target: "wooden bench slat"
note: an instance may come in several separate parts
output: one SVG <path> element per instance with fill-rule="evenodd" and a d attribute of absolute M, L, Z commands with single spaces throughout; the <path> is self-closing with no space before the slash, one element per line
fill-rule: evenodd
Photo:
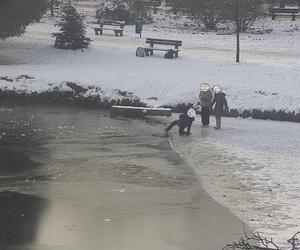
<path fill-rule="evenodd" d="M 269 12 L 274 13 L 298 13 L 299 11 L 299 9 L 293 8 L 272 8 L 274 9 L 269 9 Z"/>
<path fill-rule="evenodd" d="M 104 29 L 113 30 L 117 30 L 124 31 L 124 28 L 114 27 L 109 28 L 111 27 L 94 27 L 94 29 L 102 29 L 106 30 Z"/>
<path fill-rule="evenodd" d="M 125 24 L 125 21 L 106 21 L 100 20 L 99 24 L 100 23 L 109 24 L 114 24 L 119 25 L 123 24 L 121 25 Z"/>
<path fill-rule="evenodd" d="M 100 22 L 113 23 L 125 24 L 127 22 L 123 21 L 113 20 L 104 19 L 100 19 L 99 23 Z"/>
<path fill-rule="evenodd" d="M 146 50 L 152 50 L 163 51 L 167 51 L 171 50 L 175 52 L 179 52 L 181 50 L 177 49 L 172 49 L 162 48 L 158 48 L 144 47 Z"/>
<path fill-rule="evenodd" d="M 181 42 L 181 40 L 168 39 L 156 38 L 145 38 L 148 40 L 156 40 L 161 41 L 159 40 L 164 41 L 174 41 Z"/>
<path fill-rule="evenodd" d="M 182 43 L 182 41 L 178 40 L 170 40 L 164 39 L 150 38 L 146 38 L 146 42 L 148 43 L 149 42 L 163 42 L 178 43 Z"/>
<path fill-rule="evenodd" d="M 159 42 L 160 43 L 152 42 L 147 43 L 151 45 L 151 44 L 155 45 L 154 44 L 164 45 L 168 45 L 177 47 L 181 46 L 181 44 L 175 43 L 176 44 L 171 43 L 167 43 Z"/>
<path fill-rule="evenodd" d="M 168 44 L 172 45 L 175 44 L 173 45 L 179 44 L 183 44 L 180 42 L 167 41 L 163 41 L 149 40 L 151 41 L 146 41 L 146 43 L 152 43 L 161 44 L 165 44 L 170 45 Z"/>

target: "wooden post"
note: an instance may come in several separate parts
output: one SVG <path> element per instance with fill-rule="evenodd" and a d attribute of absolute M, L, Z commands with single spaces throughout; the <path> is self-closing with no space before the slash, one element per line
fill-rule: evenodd
<path fill-rule="evenodd" d="M 152 49 L 154 45 L 151 41 L 150 46 Z M 153 55 L 153 49 L 150 50 L 150 55 Z"/>
<path fill-rule="evenodd" d="M 141 21 L 141 26 L 142 24 L 141 28 L 140 33 L 140 38 L 142 38 L 142 34 L 143 22 L 143 11 L 141 14 L 141 19 L 140 17 Z"/>
<path fill-rule="evenodd" d="M 275 13 L 273 9 L 272 14 L 272 20 L 275 20 Z"/>
<path fill-rule="evenodd" d="M 236 62 L 240 62 L 240 0 L 236 0 Z"/>

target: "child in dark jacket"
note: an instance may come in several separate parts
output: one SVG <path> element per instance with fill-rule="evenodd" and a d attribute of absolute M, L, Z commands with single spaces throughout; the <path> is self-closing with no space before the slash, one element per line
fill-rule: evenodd
<path fill-rule="evenodd" d="M 216 126 L 213 128 L 217 129 L 221 129 L 221 118 L 226 112 L 227 114 L 229 110 L 226 98 L 226 94 L 221 91 L 221 87 L 217 86 L 214 87 L 214 91 L 215 93 L 214 98 L 211 104 L 211 107 L 215 106 L 214 107 L 214 114 L 216 118 Z"/>
<path fill-rule="evenodd" d="M 168 132 L 170 130 L 176 125 L 178 125 L 179 129 L 179 135 L 189 135 L 192 133 L 190 132 L 192 124 L 195 119 L 195 113 L 194 109 L 190 108 L 187 112 L 180 115 L 178 120 L 173 121 L 165 130 Z M 184 130 L 187 129 L 187 131 Z"/>

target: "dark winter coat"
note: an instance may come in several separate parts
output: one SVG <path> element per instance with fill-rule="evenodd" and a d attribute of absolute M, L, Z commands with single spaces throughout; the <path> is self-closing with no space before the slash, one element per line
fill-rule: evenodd
<path fill-rule="evenodd" d="M 199 95 L 200 103 L 201 107 L 210 107 L 211 103 L 213 99 L 213 94 L 211 90 L 210 89 L 206 91 L 201 91 Z"/>
<path fill-rule="evenodd" d="M 211 104 L 211 108 L 212 107 L 214 106 L 214 110 L 213 114 L 216 116 L 221 116 L 225 114 L 225 110 L 227 113 L 228 109 L 228 106 L 226 98 L 226 94 L 221 92 L 222 93 L 219 93 L 215 94 L 214 98 Z"/>
<path fill-rule="evenodd" d="M 179 116 L 178 124 L 179 128 L 185 129 L 186 127 L 189 134 L 191 127 L 191 126 L 193 122 L 195 119 L 194 117 L 190 117 L 186 114 L 188 113 L 184 113 Z"/>

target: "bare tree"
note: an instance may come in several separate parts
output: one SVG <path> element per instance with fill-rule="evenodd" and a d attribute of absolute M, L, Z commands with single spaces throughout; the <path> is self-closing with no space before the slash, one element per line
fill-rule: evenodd
<path fill-rule="evenodd" d="M 245 232 L 245 236 L 241 238 L 238 242 L 234 242 L 231 244 L 229 244 L 222 249 L 225 250 L 234 250 L 238 249 L 253 250 L 281 250 L 278 245 L 274 243 L 273 239 L 268 239 L 263 237 L 258 233 L 248 236 Z M 300 248 L 300 242 L 298 238 L 297 237 L 300 233 L 300 232 L 297 232 L 292 238 L 288 240 L 288 243 L 292 246 L 291 250 L 299 250 Z"/>
<path fill-rule="evenodd" d="M 256 20 L 260 17 L 264 15 L 265 10 L 264 8 L 266 1 L 267 0 L 241 0 L 237 5 L 237 0 L 226 0 L 222 1 L 224 2 L 223 10 L 222 14 L 227 20 L 236 22 L 238 20 L 239 25 L 240 29 L 241 32 L 245 32 L 254 22 Z M 236 8 L 238 8 L 238 13 L 236 9 Z"/>
<path fill-rule="evenodd" d="M 200 19 L 207 29 L 211 30 L 216 29 L 217 24 L 222 21 L 223 21 L 223 17 L 222 13 L 223 7 L 224 6 L 223 1 L 217 0 L 175 0 L 172 2 L 172 6 L 175 12 L 182 9 L 192 16 L 196 17 L 196 18 Z"/>
<path fill-rule="evenodd" d="M 296 233 L 292 238 L 288 240 L 288 244 L 289 243 L 291 244 L 292 248 L 291 250 L 299 250 L 300 248 L 300 241 L 298 237 L 299 234 L 300 236 L 300 231 Z"/>

